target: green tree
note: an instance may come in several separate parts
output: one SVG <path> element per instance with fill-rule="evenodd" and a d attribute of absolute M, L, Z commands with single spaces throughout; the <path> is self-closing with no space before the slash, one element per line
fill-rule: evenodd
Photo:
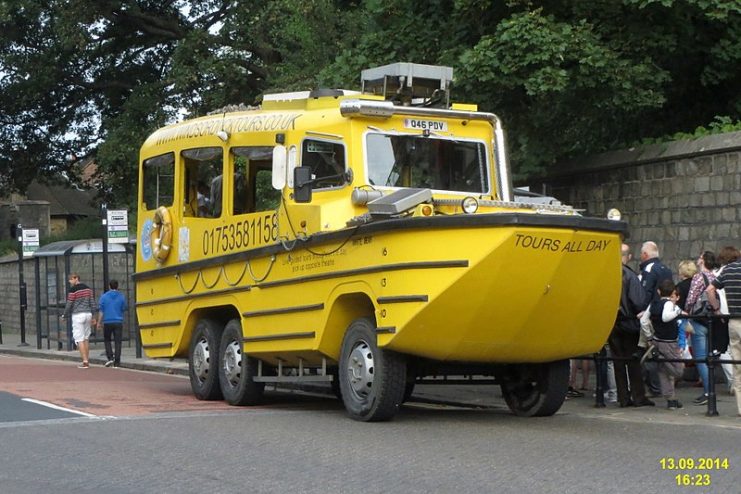
<path fill-rule="evenodd" d="M 473 102 L 502 116 L 510 139 L 514 169 L 522 177 L 546 170 L 561 158 L 621 146 L 641 138 L 691 131 L 714 121 L 738 122 L 741 113 L 741 4 L 736 0 L 595 0 L 590 2 L 515 0 L 493 2 L 481 0 L 257 0 L 246 2 L 223 0 L 0 0 L 0 188 L 23 190 L 35 176 L 52 177 L 65 173 L 74 180 L 73 161 L 92 155 L 100 167 L 100 191 L 111 205 L 134 205 L 138 148 L 150 131 L 183 116 L 197 116 L 224 105 L 255 102 L 265 90 L 296 90 L 320 86 L 357 88 L 361 68 L 401 61 L 449 65 L 455 67 L 455 100 Z"/>
<path fill-rule="evenodd" d="M 409 0 L 366 0 L 366 28 L 357 43 L 346 47 L 322 74 L 326 81 L 346 79 L 369 64 L 410 61 L 454 66 L 456 99 L 478 103 L 481 109 L 500 114 L 508 131 L 514 171 L 520 178 L 547 170 L 560 158 L 624 146 L 640 138 L 692 130 L 721 116 L 738 121 L 741 113 L 741 3 L 734 0 L 596 0 L 589 2 L 512 0 L 505 2 L 466 0 L 416 2 Z"/>
<path fill-rule="evenodd" d="M 134 196 L 138 147 L 150 131 L 175 118 L 180 110 L 196 116 L 214 107 L 253 99 L 264 86 L 267 65 L 276 62 L 279 55 L 267 47 L 251 45 L 244 37 L 233 36 L 242 26 L 230 22 L 239 8 L 240 3 L 223 1 L 45 0 L 10 0 L 0 3 L 0 75 L 0 101 L 3 145 L 0 149 L 0 169 L 4 188 L 23 190 L 34 176 L 57 176 L 63 172 L 74 178 L 72 163 L 83 156 L 96 155 L 103 191 L 111 202 L 131 203 Z M 254 8 L 263 8 L 267 2 L 252 2 Z"/>

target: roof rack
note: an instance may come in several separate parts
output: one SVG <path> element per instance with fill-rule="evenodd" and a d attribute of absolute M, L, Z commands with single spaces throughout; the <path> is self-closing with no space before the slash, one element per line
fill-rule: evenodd
<path fill-rule="evenodd" d="M 401 62 L 363 70 L 361 74 L 361 92 L 368 94 L 381 95 L 385 98 L 405 105 L 424 106 L 441 106 L 447 108 L 450 104 L 450 90 L 453 78 L 453 71 L 451 67 Z"/>

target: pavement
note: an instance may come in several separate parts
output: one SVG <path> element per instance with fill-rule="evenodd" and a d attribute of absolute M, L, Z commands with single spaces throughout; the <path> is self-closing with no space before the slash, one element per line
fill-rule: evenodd
<path fill-rule="evenodd" d="M 557 414 L 571 414 L 593 419 L 606 419 L 630 422 L 647 422 L 670 423 L 680 425 L 704 425 L 741 430 L 741 418 L 738 414 L 735 397 L 728 394 L 726 383 L 716 384 L 716 407 L 719 415 L 711 416 L 707 414 L 709 407 L 693 405 L 692 400 L 702 393 L 702 388 L 686 381 L 680 382 L 676 391 L 678 399 L 684 404 L 684 408 L 677 410 L 667 410 L 665 399 L 652 397 L 656 407 L 633 407 L 621 408 L 615 403 L 606 403 L 606 407 L 597 407 L 594 395 L 594 372 L 590 372 L 590 385 L 582 397 L 568 398 Z M 463 407 L 508 412 L 498 386 L 481 384 L 417 384 L 411 402 L 416 406 L 447 408 Z M 27 338 L 28 345 L 22 347 L 19 333 L 2 333 L 0 354 L 68 361 L 75 366 L 80 362 L 79 352 L 41 348 L 37 350 L 35 334 Z M 182 358 L 164 359 L 137 358 L 134 342 L 123 342 L 121 367 L 138 370 L 188 376 L 188 361 Z M 297 391 L 332 395 L 329 386 L 319 384 L 299 385 L 280 385 L 277 389 L 293 392 Z M 90 342 L 90 366 L 103 366 L 106 360 L 103 343 Z"/>

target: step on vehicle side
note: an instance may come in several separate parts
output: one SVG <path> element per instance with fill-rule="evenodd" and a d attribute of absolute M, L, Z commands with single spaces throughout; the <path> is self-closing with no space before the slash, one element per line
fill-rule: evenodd
<path fill-rule="evenodd" d="M 143 348 L 150 357 L 188 356 L 193 393 L 200 399 L 223 399 L 234 405 L 259 404 L 266 382 L 330 382 L 353 420 L 374 421 L 391 419 L 419 382 L 438 382 L 439 376 L 478 376 L 500 385 L 507 404 L 516 415 L 528 416 L 552 415 L 561 407 L 567 388 L 569 357 L 596 352 L 607 338 L 615 316 L 620 290 L 620 244 L 627 226 L 620 221 L 584 217 L 570 206 L 513 190 L 501 122 L 494 114 L 475 111 L 475 106 L 449 103 L 452 68 L 400 63 L 363 71 L 361 91 L 332 90 L 266 95 L 260 107 L 225 110 L 158 129 L 142 145 L 139 190 L 139 249 L 136 266 L 137 313 Z"/>

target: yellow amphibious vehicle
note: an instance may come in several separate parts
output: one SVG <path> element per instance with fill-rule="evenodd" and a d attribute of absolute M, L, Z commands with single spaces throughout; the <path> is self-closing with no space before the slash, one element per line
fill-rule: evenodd
<path fill-rule="evenodd" d="M 620 243 L 627 227 L 623 222 L 583 217 L 570 207 L 513 195 L 501 123 L 494 114 L 477 112 L 473 106 L 448 103 L 451 68 L 401 63 L 363 71 L 362 92 L 334 90 L 268 95 L 259 108 L 234 109 L 168 126 L 153 133 L 142 146 L 139 195 L 136 306 L 143 347 L 149 357 L 188 356 L 192 389 L 199 399 L 223 399 L 234 405 L 258 403 L 266 383 L 330 381 L 352 418 L 365 421 L 391 419 L 416 383 L 430 376 L 481 376 L 499 384 L 510 409 L 518 415 L 551 415 L 561 407 L 567 389 L 569 357 L 599 351 L 615 320 L 621 282 Z"/>

